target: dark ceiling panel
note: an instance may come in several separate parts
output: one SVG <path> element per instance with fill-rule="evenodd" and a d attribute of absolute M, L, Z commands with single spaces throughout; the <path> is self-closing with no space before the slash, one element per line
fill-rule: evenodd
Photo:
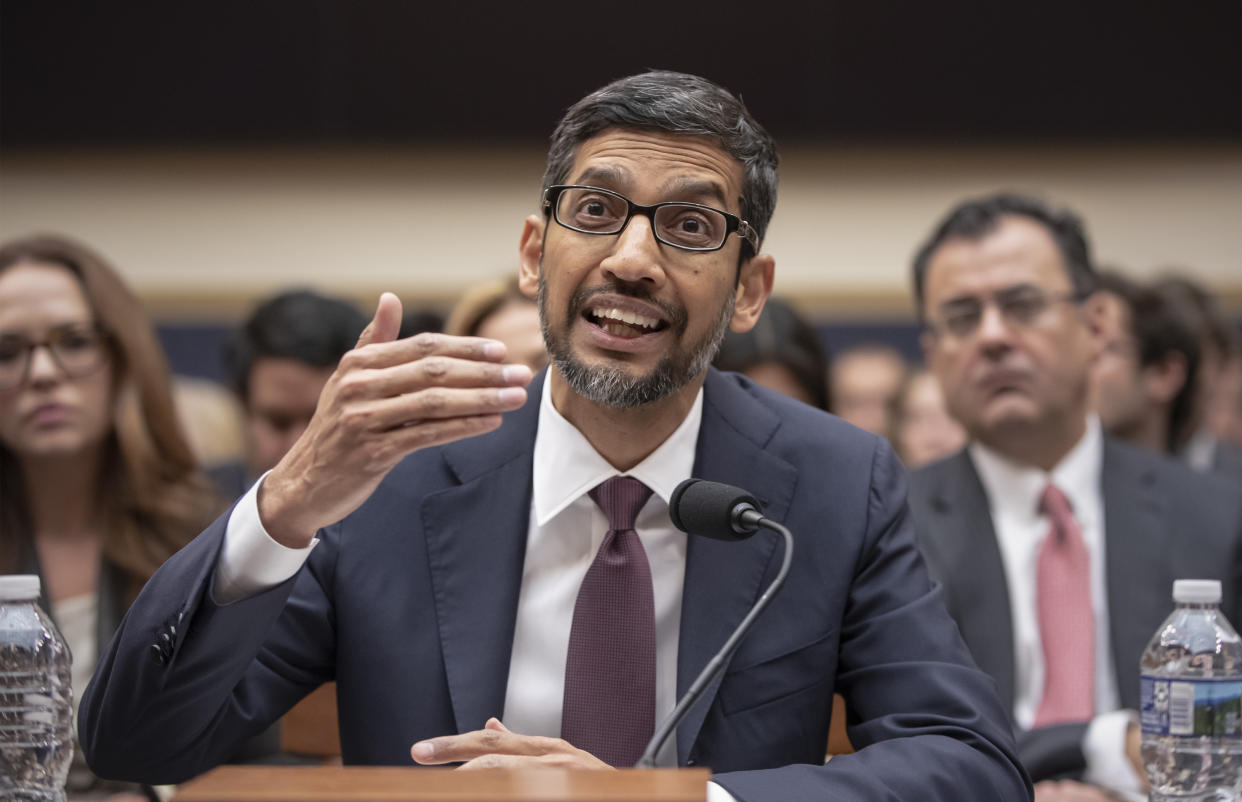
<path fill-rule="evenodd" d="M 652 66 L 698 72 L 742 93 L 756 115 L 780 138 L 895 139 L 1242 138 L 1242 3 L 1211 2 L 1122 7 L 1108 2 L 899 2 L 889 0 L 602 4 L 430 3 L 389 0 L 219 0 L 210 4 L 151 2 L 74 4 L 35 0 L 6 0 L 0 7 L 0 145 L 7 147 L 105 144 L 290 142 L 311 143 L 545 138 L 566 104 L 613 78 Z"/>

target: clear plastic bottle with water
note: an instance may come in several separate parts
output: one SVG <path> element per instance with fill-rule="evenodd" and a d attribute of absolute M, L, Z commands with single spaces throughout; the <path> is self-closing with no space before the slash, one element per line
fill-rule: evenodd
<path fill-rule="evenodd" d="M 0 799 L 27 802 L 64 801 L 67 773 L 73 756 L 71 656 L 64 640 L 48 616 L 38 605 L 40 579 L 32 575 L 0 575 Z"/>
<path fill-rule="evenodd" d="M 1142 754 L 1151 788 L 1150 800 L 1154 802 L 1195 800 L 1218 802 L 1242 800 L 1242 640 L 1220 610 L 1221 584 L 1216 580 L 1176 580 L 1173 589 L 1175 608 L 1152 638 L 1141 659 L 1141 700 Z"/>

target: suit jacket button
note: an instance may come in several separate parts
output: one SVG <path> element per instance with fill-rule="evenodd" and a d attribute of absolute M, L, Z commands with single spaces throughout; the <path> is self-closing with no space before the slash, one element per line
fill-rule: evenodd
<path fill-rule="evenodd" d="M 168 656 L 159 643 L 156 643 L 151 645 L 151 651 L 153 659 L 159 664 L 164 665 L 168 663 Z"/>

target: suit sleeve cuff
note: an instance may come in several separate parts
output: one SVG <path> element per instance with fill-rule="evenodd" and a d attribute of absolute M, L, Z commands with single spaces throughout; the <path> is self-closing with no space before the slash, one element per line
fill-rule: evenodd
<path fill-rule="evenodd" d="M 212 591 L 213 601 L 220 605 L 229 604 L 281 584 L 296 574 L 318 542 L 317 537 L 304 549 L 291 549 L 273 540 L 262 525 L 257 506 L 259 488 L 266 477 L 266 472 L 236 504 L 227 523 L 224 543 L 217 563 Z"/>
<path fill-rule="evenodd" d="M 1137 715 L 1132 710 L 1119 710 L 1097 716 L 1089 723 L 1083 742 L 1083 752 L 1087 763 L 1083 779 L 1087 782 L 1124 793 L 1141 793 L 1142 783 L 1125 751 L 1127 728 L 1132 722 L 1137 725 Z"/>
<path fill-rule="evenodd" d="M 706 802 L 737 802 L 736 798 L 721 786 L 713 782 L 709 781 L 707 785 Z"/>

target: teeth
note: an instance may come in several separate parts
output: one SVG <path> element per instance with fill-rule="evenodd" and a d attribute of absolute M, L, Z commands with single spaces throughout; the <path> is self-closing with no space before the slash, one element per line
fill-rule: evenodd
<path fill-rule="evenodd" d="M 658 320 L 639 315 L 635 313 L 613 308 L 607 309 L 599 309 L 594 311 L 595 316 L 602 319 L 611 319 L 632 325 L 651 329 L 656 327 L 659 322 Z"/>

